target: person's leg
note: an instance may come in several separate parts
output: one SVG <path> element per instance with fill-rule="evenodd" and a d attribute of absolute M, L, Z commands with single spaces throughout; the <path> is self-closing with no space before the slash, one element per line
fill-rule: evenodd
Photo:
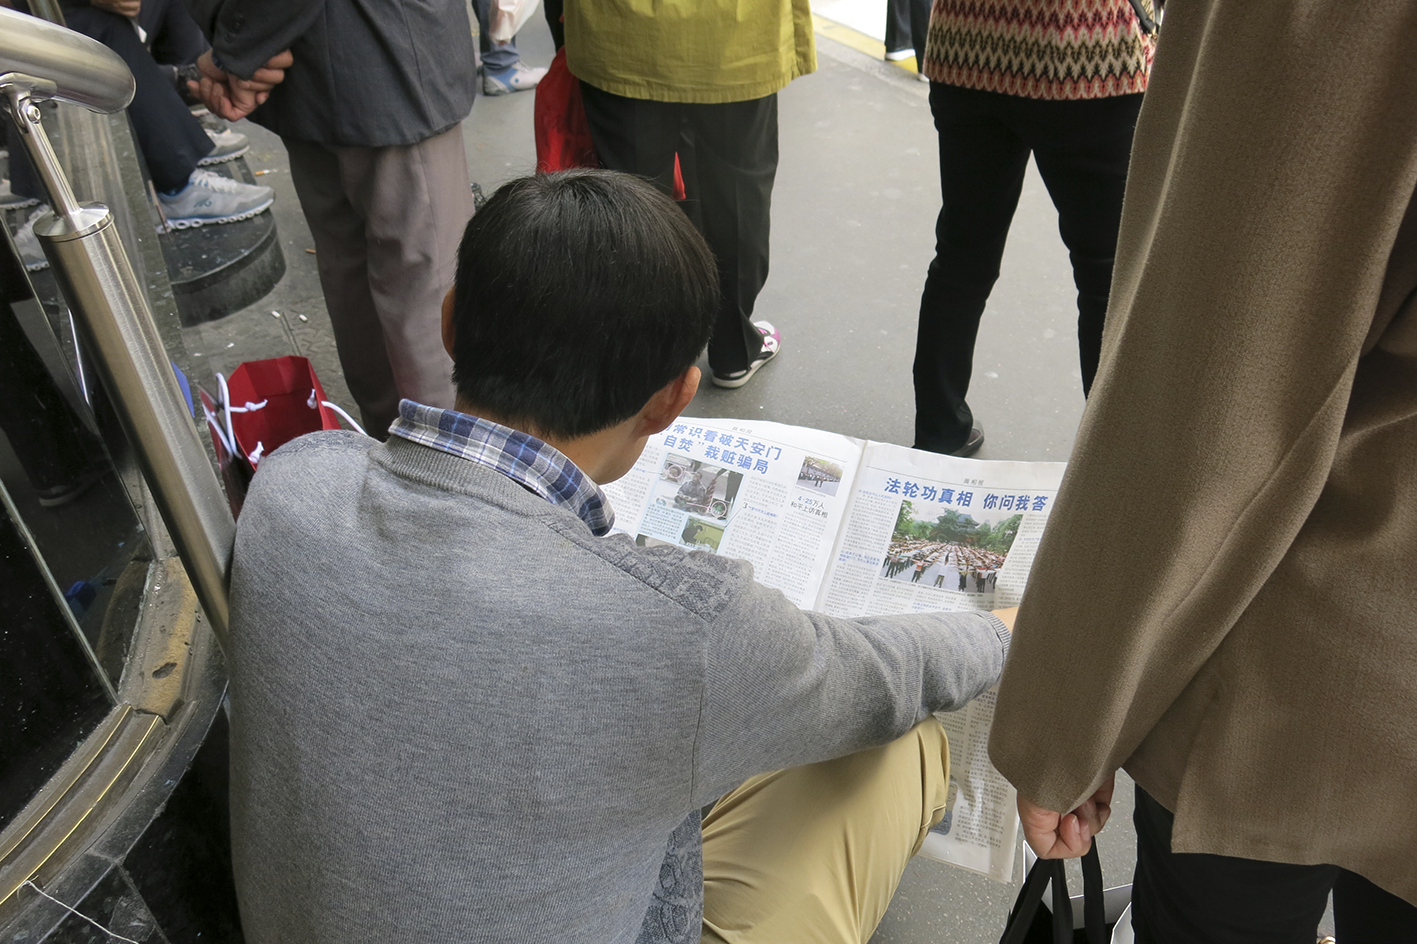
<path fill-rule="evenodd" d="M 161 193 L 174 193 L 186 187 L 199 159 L 213 150 L 213 143 L 139 39 L 130 19 L 91 7 L 66 10 L 67 26 L 103 43 L 122 58 L 135 78 L 135 94 L 128 110 L 138 144 L 155 187 Z"/>
<path fill-rule="evenodd" d="M 441 134 L 410 146 L 360 149 L 354 162 L 341 161 L 348 175 L 355 164 L 360 166 L 359 176 L 350 191 L 352 201 L 367 219 L 369 287 L 383 332 L 398 396 L 439 408 L 453 408 L 452 362 L 441 341 L 441 307 L 444 296 L 453 283 L 460 240 L 473 209 L 461 126 L 457 126 Z"/>
<path fill-rule="evenodd" d="M 778 159 L 777 96 L 721 105 L 681 105 L 615 95 L 581 81 L 581 97 L 595 149 L 603 166 L 648 178 L 666 193 L 673 193 L 674 156 L 687 140 L 681 125 L 687 123 L 694 152 L 683 171 L 689 191 L 684 209 L 703 234 L 718 263 L 718 280 L 724 296 L 713 337 L 708 344 L 708 363 L 717 374 L 743 370 L 762 350 L 762 336 L 752 324 L 752 308 L 768 276 L 768 217 Z"/>
<path fill-rule="evenodd" d="M 708 360 L 714 373 L 721 375 L 743 371 L 764 351 L 763 337 L 752 321 L 755 302 L 768 276 L 771 195 L 778 161 L 778 114 L 776 94 L 749 101 L 721 104 L 699 104 L 683 106 L 693 140 L 696 190 L 686 193 L 690 201 L 697 201 L 705 239 L 714 253 L 718 265 L 722 297 L 720 311 L 708 349 Z"/>
<path fill-rule="evenodd" d="M 382 438 L 397 412 L 398 395 L 379 317 L 370 289 L 366 247 L 366 221 L 347 196 L 339 156 L 322 145 L 285 139 L 295 189 L 315 243 L 317 267 L 346 383 L 361 415 L 361 422 L 370 434 Z"/>
<path fill-rule="evenodd" d="M 897 887 L 902 872 L 932 827 L 943 817 L 949 782 L 948 745 L 939 723 L 931 717 L 891 744 L 826 762 L 754 777 L 718 802 L 703 821 L 704 944 L 774 944 L 785 941 L 810 941 L 816 944 L 863 944 L 871 937 Z"/>
<path fill-rule="evenodd" d="M 9 155 L 8 172 L 10 177 L 12 193 L 19 197 L 46 202 L 50 202 L 41 180 L 31 164 L 26 147 L 14 122 L 6 117 L 0 119 L 5 129 L 4 138 Z"/>
<path fill-rule="evenodd" d="M 8 311 L 0 314 L 0 350 L 5 353 L 5 368 L 0 370 L 0 427 L 42 504 L 56 504 L 78 495 L 85 484 L 90 483 L 105 465 L 102 442 L 82 420 L 52 377 L 19 322 Z"/>
<path fill-rule="evenodd" d="M 1028 122 L 1030 130 L 1025 136 L 1033 150 L 1035 160 L 1059 214 L 1060 234 L 1069 251 L 1078 293 L 1078 335 L 1083 391 L 1087 396 L 1097 370 L 1132 141 L 1142 97 L 1141 93 L 1101 99 L 1074 101 L 1029 101 L 1025 107 L 1037 118 Z"/>
<path fill-rule="evenodd" d="M 490 34 L 490 0 L 472 0 L 479 22 L 479 50 L 484 69 L 499 72 L 513 67 L 521 60 L 514 40 L 500 44 L 492 42 Z"/>
<path fill-rule="evenodd" d="M 911 5 L 915 0 L 887 0 L 885 32 L 885 45 L 889 59 L 893 53 L 901 53 L 913 48 L 913 40 L 911 25 Z"/>
<path fill-rule="evenodd" d="M 913 372 L 916 398 L 915 448 L 948 454 L 961 448 L 969 438 L 974 417 L 966 401 L 972 373 L 973 352 L 982 313 L 998 274 L 1009 227 L 1020 195 L 1029 152 L 1023 141 L 994 114 L 1003 96 L 931 82 L 930 99 L 938 134 L 942 203 L 936 226 L 936 255 L 930 265 L 922 295 Z"/>
<path fill-rule="evenodd" d="M 181 0 L 143 0 L 137 20 L 150 35 L 152 56 L 158 63 L 176 65 L 193 64 L 199 56 L 209 48 L 209 43 Z"/>
<path fill-rule="evenodd" d="M 543 11 L 549 28 L 551 32 L 555 49 L 559 51 L 564 44 L 564 24 L 562 19 L 564 8 L 564 0 L 543 0 Z"/>
<path fill-rule="evenodd" d="M 1417 944 L 1417 907 L 1376 885 L 1362 876 L 1343 869 L 1332 890 L 1335 922 L 1335 938 L 1344 944 Z"/>
<path fill-rule="evenodd" d="M 1177 854 L 1170 851 L 1173 815 L 1138 785 L 1133 819 L 1137 836 L 1137 861 L 1132 894 L 1133 927 L 1137 944 L 1312 944 L 1339 871 L 1335 866 L 1301 866 L 1206 854 Z"/>
<path fill-rule="evenodd" d="M 672 195 L 674 157 L 680 141 L 681 107 L 678 103 L 657 102 L 620 96 L 581 82 L 580 87 L 588 125 L 598 158 L 603 167 L 648 178 L 664 193 Z"/>
<path fill-rule="evenodd" d="M 916 56 L 917 69 L 923 69 L 928 34 L 928 30 L 931 8 L 931 0 L 910 0 L 910 16 L 911 40 Z"/>

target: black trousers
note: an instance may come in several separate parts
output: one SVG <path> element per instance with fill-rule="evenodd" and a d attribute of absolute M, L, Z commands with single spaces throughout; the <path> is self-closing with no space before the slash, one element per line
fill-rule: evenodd
<path fill-rule="evenodd" d="M 128 18 L 86 5 L 65 8 L 66 26 L 106 45 L 122 58 L 135 78 L 135 95 L 127 110 L 140 149 L 155 187 L 161 192 L 174 192 L 185 187 L 199 160 L 215 146 L 159 67 L 153 55 L 143 44 Z M 154 43 L 179 59 L 189 53 L 201 36 L 192 37 L 185 24 L 196 30 L 196 24 L 176 0 L 155 1 L 149 14 L 159 18 L 155 26 L 165 27 L 162 34 L 154 33 Z M 31 198 L 48 199 L 25 155 L 16 160 L 17 147 L 11 146 L 12 191 Z M 169 36 L 166 26 L 169 19 L 179 24 L 180 32 Z"/>
<path fill-rule="evenodd" d="M 137 19 L 139 23 L 149 35 L 149 46 L 153 59 L 158 63 L 181 65 L 194 63 L 200 55 L 210 47 L 200 28 L 181 0 L 143 0 Z"/>
<path fill-rule="evenodd" d="M 998 274 L 1006 239 L 1020 194 L 1030 152 L 1059 214 L 1060 234 L 1069 251 L 1078 295 L 1078 333 L 1084 394 L 1088 393 L 1097 367 L 1131 145 L 1141 94 L 1073 101 L 1036 100 L 931 83 L 930 100 L 939 140 L 942 205 L 936 228 L 936 250 L 922 295 L 914 369 L 917 448 L 947 453 L 961 447 L 968 437 L 974 416 L 966 402 L 979 321 Z"/>
<path fill-rule="evenodd" d="M 603 167 L 647 177 L 668 194 L 672 191 L 675 153 L 680 155 L 686 193 L 685 209 L 713 252 L 719 269 L 721 308 L 707 352 L 712 371 L 722 374 L 744 370 L 762 351 L 762 337 L 752 323 L 754 304 L 768 276 L 770 203 L 778 160 L 778 116 L 776 95 L 748 101 L 720 104 L 683 104 L 631 99 L 580 83 L 591 135 Z"/>
<path fill-rule="evenodd" d="M 1177 854 L 1170 851 L 1173 815 L 1138 786 L 1134 813 L 1138 858 L 1133 887 L 1133 924 L 1138 944 L 1312 944 L 1331 891 L 1333 895 L 1336 939 L 1343 944 L 1412 944 L 1417 941 L 1417 908 L 1356 874 L 1331 865 L 1302 866 L 1207 854 Z"/>
<path fill-rule="evenodd" d="M 931 5 L 930 0 L 888 0 L 885 34 L 886 51 L 892 52 L 911 47 L 915 51 L 918 66 L 923 64 Z"/>
<path fill-rule="evenodd" d="M 69 404 L 18 321 L 10 300 L 29 299 L 32 294 L 20 264 L 5 246 L 0 246 L 0 428 L 36 491 L 41 492 L 76 483 L 105 462 L 102 445 Z"/>
<path fill-rule="evenodd" d="M 564 0 L 543 0 L 543 12 L 552 35 L 554 45 L 556 50 L 560 50 L 564 44 L 564 25 L 562 21 L 564 6 Z"/>

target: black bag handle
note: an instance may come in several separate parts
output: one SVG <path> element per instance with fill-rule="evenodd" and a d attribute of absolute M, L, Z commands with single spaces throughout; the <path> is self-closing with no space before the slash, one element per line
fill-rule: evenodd
<path fill-rule="evenodd" d="M 1071 900 L 1067 891 L 1064 859 L 1040 859 L 1035 861 L 1029 872 L 1012 908 L 1000 944 L 1023 944 L 1042 900 L 1045 888 L 1052 886 L 1052 928 L 1054 944 L 1070 944 L 1073 940 L 1073 918 Z M 1081 862 L 1084 879 L 1084 922 L 1088 944 L 1109 944 L 1105 923 L 1105 899 L 1100 862 L 1095 841 Z"/>
<path fill-rule="evenodd" d="M 1089 944 L 1108 944 L 1110 937 L 1106 931 L 1105 894 L 1102 874 L 1095 839 L 1092 846 L 1082 859 L 1081 864 L 1084 882 L 1084 924 Z"/>

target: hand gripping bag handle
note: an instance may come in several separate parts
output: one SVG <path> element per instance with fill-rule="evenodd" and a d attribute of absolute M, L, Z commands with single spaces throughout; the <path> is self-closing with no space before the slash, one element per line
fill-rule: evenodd
<path fill-rule="evenodd" d="M 1064 859 L 1037 859 L 1030 869 L 1009 916 L 1000 944 L 1024 944 L 1046 889 L 1052 887 L 1052 935 L 1054 944 L 1071 944 L 1074 938 L 1071 901 L 1067 890 Z M 1107 944 L 1104 892 L 1100 863 L 1095 841 L 1081 861 L 1084 880 L 1084 922 L 1088 944 Z"/>

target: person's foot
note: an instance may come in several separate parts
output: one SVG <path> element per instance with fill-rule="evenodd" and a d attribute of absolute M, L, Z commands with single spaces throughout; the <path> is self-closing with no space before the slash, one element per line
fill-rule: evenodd
<path fill-rule="evenodd" d="M 758 321 L 753 324 L 763 336 L 763 346 L 761 354 L 744 370 L 728 373 L 713 372 L 711 378 L 714 385 L 722 388 L 735 389 L 747 383 L 758 370 L 776 357 L 781 348 L 781 334 L 768 321 Z"/>
<path fill-rule="evenodd" d="M 981 423 L 976 419 L 972 423 L 970 432 L 964 444 L 948 454 L 957 457 L 967 457 L 972 456 L 979 451 L 984 441 L 984 434 Z"/>
<path fill-rule="evenodd" d="M 957 457 L 969 457 L 978 452 L 984 441 L 984 433 L 981 422 L 974 418 L 971 423 L 971 428 L 965 442 L 954 450 L 943 450 L 925 446 L 916 443 L 911 448 Z"/>
<path fill-rule="evenodd" d="M 178 230 L 209 224 L 229 223 L 249 218 L 269 208 L 273 202 L 274 193 L 271 188 L 243 183 L 198 167 L 192 174 L 187 187 L 174 194 L 159 194 L 158 198 L 169 226 Z"/>
<path fill-rule="evenodd" d="M 203 129 L 216 147 L 204 157 L 198 160 L 198 166 L 209 166 L 232 160 L 241 156 L 249 151 L 249 139 L 243 134 L 228 129 L 217 131 L 207 128 Z"/>
<path fill-rule="evenodd" d="M 38 199 L 25 197 L 12 193 L 11 184 L 9 178 L 0 178 L 0 210 L 19 209 L 34 206 L 39 203 Z"/>
<path fill-rule="evenodd" d="M 519 61 L 504 69 L 496 70 L 484 67 L 483 86 L 483 94 L 489 96 L 498 96 L 526 90 L 534 89 L 547 72 L 546 68 L 530 67 Z"/>
<path fill-rule="evenodd" d="M 25 222 L 16 232 L 14 238 L 15 245 L 20 255 L 22 263 L 27 271 L 38 271 L 48 268 L 49 264 L 34 233 L 34 224 L 43 215 L 50 211 L 48 204 L 40 204 L 30 215 Z"/>
<path fill-rule="evenodd" d="M 902 61 L 915 55 L 915 50 L 911 47 L 905 47 L 897 50 L 890 50 L 885 53 L 885 61 Z"/>
<path fill-rule="evenodd" d="M 49 508 L 63 507 L 75 501 L 81 497 L 106 474 L 106 469 L 94 468 L 86 471 L 74 482 L 54 486 L 36 491 L 38 502 L 42 507 Z"/>

